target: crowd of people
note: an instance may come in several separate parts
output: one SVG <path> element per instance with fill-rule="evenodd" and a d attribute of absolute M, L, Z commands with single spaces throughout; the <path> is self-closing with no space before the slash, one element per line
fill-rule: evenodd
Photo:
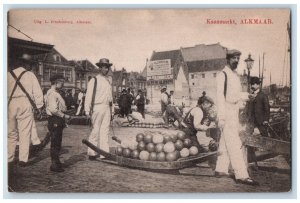
<path fill-rule="evenodd" d="M 87 90 L 78 92 L 71 90 L 63 91 L 64 79 L 62 75 L 54 75 L 50 78 L 51 88 L 44 95 L 36 78 L 30 70 L 33 63 L 31 55 L 23 54 L 8 75 L 9 91 L 8 142 L 8 161 L 9 171 L 14 164 L 16 147 L 19 142 L 19 165 L 24 168 L 28 162 L 29 150 L 32 140 L 37 134 L 35 126 L 33 109 L 40 111 L 44 105 L 48 118 L 48 129 L 51 135 L 51 142 L 50 151 L 51 161 L 50 170 L 56 172 L 64 172 L 63 167 L 59 159 L 59 153 L 61 148 L 63 133 L 66 123 L 73 117 L 65 112 L 70 109 L 76 109 L 76 115 L 84 115 L 91 120 L 92 128 L 88 141 L 109 153 L 109 128 L 113 113 L 112 78 L 107 74 L 112 65 L 108 59 L 102 57 L 97 64 L 99 74 L 88 81 Z M 257 127 L 263 136 L 268 136 L 266 128 L 269 118 L 269 109 L 267 96 L 263 94 L 259 87 L 260 81 L 255 77 L 251 81 L 253 91 L 249 93 L 242 92 L 240 80 L 236 71 L 241 53 L 237 50 L 228 50 L 227 55 L 227 64 L 217 77 L 217 98 L 215 102 L 204 92 L 197 102 L 197 106 L 190 109 L 184 116 L 183 105 L 176 106 L 174 98 L 174 91 L 167 92 L 167 87 L 161 87 L 161 111 L 166 129 L 176 121 L 178 129 L 183 131 L 202 152 L 219 150 L 220 154 L 217 159 L 214 170 L 217 177 L 224 176 L 230 176 L 233 170 L 236 182 L 253 185 L 258 183 L 249 177 L 247 161 L 244 156 L 244 147 L 239 135 L 239 114 L 240 104 L 245 101 L 249 102 L 248 109 L 249 121 L 252 125 L 250 129 Z M 144 119 L 146 99 L 143 91 L 138 89 L 138 94 L 134 95 L 130 89 L 123 89 L 117 101 L 119 108 L 119 116 L 126 118 L 131 122 L 132 105 L 136 105 L 138 111 Z M 90 162 L 102 157 L 93 150 L 88 148 L 87 154 Z M 213 132 L 219 136 L 206 136 Z M 41 145 L 39 139 L 34 145 Z M 14 105 L 18 103 L 23 105 Z"/>

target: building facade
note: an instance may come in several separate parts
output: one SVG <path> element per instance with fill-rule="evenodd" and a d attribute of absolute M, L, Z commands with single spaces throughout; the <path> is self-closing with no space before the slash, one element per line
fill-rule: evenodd
<path fill-rule="evenodd" d="M 147 99 L 149 99 L 151 103 L 158 103 L 160 99 L 161 92 L 161 88 L 164 86 L 168 87 L 167 88 L 167 92 L 168 92 L 175 89 L 174 86 L 175 82 L 174 81 L 175 77 L 174 76 L 174 69 L 176 62 L 178 59 L 180 55 L 180 50 L 173 50 L 169 51 L 165 51 L 157 52 L 153 51 L 152 55 L 149 61 L 147 60 L 146 70 L 147 74 Z"/>
<path fill-rule="evenodd" d="M 51 52 L 45 54 L 35 55 L 34 57 L 38 62 L 38 68 L 37 75 L 40 82 L 42 88 L 50 88 L 51 84 L 50 81 L 50 77 L 55 74 L 59 74 L 64 76 L 65 80 L 64 86 L 67 88 L 74 88 L 76 83 L 76 79 L 75 68 L 74 64 L 70 61 L 69 61 L 61 54 L 54 48 L 50 51 Z"/>
<path fill-rule="evenodd" d="M 218 43 L 209 45 L 201 44 L 190 47 L 181 47 L 180 49 L 176 50 L 160 52 L 153 52 L 150 61 L 170 60 L 171 62 L 170 70 L 171 74 L 167 74 L 155 76 L 149 76 L 148 71 L 150 70 L 149 65 L 146 67 L 147 73 L 147 85 L 148 97 L 152 98 L 152 102 L 156 103 L 159 102 L 160 96 L 160 90 L 162 86 L 167 86 L 167 91 L 173 90 L 175 101 L 179 104 L 183 103 L 187 106 L 194 105 L 205 90 L 207 96 L 212 97 L 215 101 L 216 97 L 216 78 L 218 73 L 223 69 L 227 62 L 226 57 L 227 48 Z M 247 91 L 247 81 L 245 81 L 245 73 L 241 77 L 241 83 L 244 91 Z M 160 72 L 164 74 L 164 71 Z"/>

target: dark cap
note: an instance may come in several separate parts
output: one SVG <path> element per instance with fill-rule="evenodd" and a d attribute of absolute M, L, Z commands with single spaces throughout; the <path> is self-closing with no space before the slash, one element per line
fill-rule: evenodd
<path fill-rule="evenodd" d="M 257 77 L 252 77 L 250 78 L 250 82 L 251 86 L 253 84 L 260 84 L 261 82 L 259 78 Z"/>
<path fill-rule="evenodd" d="M 214 104 L 214 103 L 213 99 L 207 96 L 203 95 L 204 96 L 199 97 L 198 101 L 198 105 L 202 105 L 204 102 L 208 102 L 212 104 Z"/>
<path fill-rule="evenodd" d="M 227 58 L 229 58 L 235 56 L 240 56 L 241 54 L 242 53 L 238 50 L 234 49 L 230 50 L 227 50 L 226 57 Z"/>
<path fill-rule="evenodd" d="M 56 74 L 50 77 L 50 79 L 51 82 L 56 82 L 58 80 L 65 80 L 65 77 L 64 79 L 63 75 Z"/>
<path fill-rule="evenodd" d="M 103 59 L 100 59 L 98 63 L 95 64 L 99 67 L 105 66 L 110 67 L 112 66 L 112 63 L 109 62 L 109 59 L 105 58 L 101 58 Z"/>

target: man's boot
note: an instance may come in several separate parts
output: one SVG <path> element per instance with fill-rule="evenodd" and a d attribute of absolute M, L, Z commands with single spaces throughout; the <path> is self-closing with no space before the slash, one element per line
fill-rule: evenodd
<path fill-rule="evenodd" d="M 52 163 L 50 167 L 50 170 L 54 172 L 64 172 L 64 168 L 63 170 L 62 165 L 60 161 L 59 162 L 59 158 L 58 160 L 52 160 Z"/>

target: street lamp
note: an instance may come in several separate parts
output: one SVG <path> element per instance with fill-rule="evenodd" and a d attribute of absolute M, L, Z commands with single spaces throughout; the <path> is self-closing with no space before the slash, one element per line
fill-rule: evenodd
<path fill-rule="evenodd" d="M 251 55 L 249 52 L 248 58 L 244 60 L 247 66 L 248 73 L 247 77 L 248 87 L 248 93 L 250 90 L 250 71 L 252 68 L 254 61 L 251 57 Z"/>
<path fill-rule="evenodd" d="M 151 90 L 151 104 L 153 104 L 153 100 L 152 87 L 152 82 L 155 80 L 152 79 L 152 75 L 150 79 L 149 79 Z"/>

